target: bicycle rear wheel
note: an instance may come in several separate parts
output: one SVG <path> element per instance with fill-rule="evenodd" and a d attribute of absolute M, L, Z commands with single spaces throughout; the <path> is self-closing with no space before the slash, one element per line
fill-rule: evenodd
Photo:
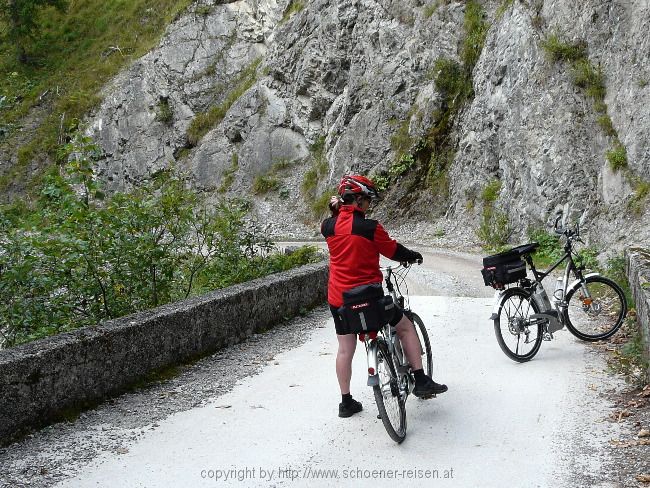
<path fill-rule="evenodd" d="M 406 435 L 406 413 L 404 400 L 401 395 L 399 387 L 399 382 L 394 364 L 386 342 L 382 339 L 377 340 L 377 373 L 379 377 L 379 384 L 373 387 L 375 398 L 383 424 L 390 437 L 397 443 L 401 443 L 404 439 Z"/>
<path fill-rule="evenodd" d="M 585 284 L 569 291 L 566 296 L 567 308 L 565 312 L 565 322 L 570 332 L 578 338 L 585 341 L 595 341 L 605 339 L 611 336 L 621 327 L 627 312 L 627 303 L 622 289 L 613 281 L 601 276 L 591 276 L 586 278 Z M 588 291 L 589 297 L 584 293 L 583 286 Z"/>
<path fill-rule="evenodd" d="M 416 313 L 410 312 L 411 319 L 416 330 L 421 347 L 421 354 L 424 373 L 429 376 L 432 376 L 433 365 L 432 364 L 432 357 L 430 341 L 429 337 L 423 322 L 419 316 Z"/>
<path fill-rule="evenodd" d="M 525 362 L 531 360 L 539 350 L 543 337 L 543 324 L 530 324 L 530 315 L 539 312 L 538 306 L 532 298 L 530 293 L 521 288 L 511 288 L 506 291 L 501 299 L 501 305 L 497 317 L 494 321 L 494 329 L 499 346 L 508 357 L 517 362 Z"/>

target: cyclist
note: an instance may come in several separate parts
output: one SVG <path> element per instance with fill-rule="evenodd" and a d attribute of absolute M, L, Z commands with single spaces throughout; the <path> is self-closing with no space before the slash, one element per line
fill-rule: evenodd
<path fill-rule="evenodd" d="M 362 404 L 351 397 L 350 390 L 353 357 L 356 347 L 356 334 L 346 334 L 338 310 L 343 304 L 343 292 L 362 285 L 382 282 L 383 278 L 379 265 L 379 255 L 401 262 L 422 262 L 422 255 L 405 247 L 390 237 L 378 221 L 365 218 L 365 214 L 373 198 L 379 196 L 371 179 L 358 175 L 344 175 L 338 187 L 338 197 L 334 196 L 330 201 L 332 216 L 324 220 L 321 226 L 321 232 L 325 238 L 329 249 L 330 257 L 328 300 L 335 324 L 339 346 L 336 361 L 336 372 L 342 396 L 342 400 L 339 406 L 339 417 L 349 417 L 362 410 Z M 419 341 L 413 323 L 398 308 L 390 324 L 394 325 L 415 376 L 414 394 L 420 398 L 447 391 L 447 386 L 435 382 L 425 374 L 422 365 Z"/>

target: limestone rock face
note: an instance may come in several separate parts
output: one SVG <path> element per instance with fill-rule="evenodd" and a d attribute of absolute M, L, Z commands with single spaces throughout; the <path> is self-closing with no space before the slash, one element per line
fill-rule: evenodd
<path fill-rule="evenodd" d="M 214 199 L 224 194 L 252 197 L 257 218 L 268 223 L 268 231 L 282 237 L 309 237 L 318 233 L 318 224 L 309 207 L 320 194 L 333 188 L 344 171 L 379 174 L 430 134 L 443 100 L 434 83 L 434 64 L 439 57 L 460 60 L 466 3 L 450 1 L 437 6 L 417 0 L 241 0 L 232 2 L 198 3 L 169 27 L 159 46 L 118 76 L 106 89 L 104 103 L 89 119 L 89 129 L 106 153 L 97 170 L 110 189 L 123 189 L 172 164 L 188 173 L 192 184 Z M 456 153 L 448 170 L 449 199 L 432 195 L 422 161 L 392 182 L 374 213 L 382 219 L 427 220 L 474 239 L 481 217 L 481 191 L 496 178 L 502 185 L 495 206 L 507 215 L 518 240 L 530 225 L 542 225 L 567 201 L 576 216 L 585 211 L 592 242 L 617 248 L 626 242 L 650 240 L 650 217 L 644 206 L 632 205 L 641 180 L 649 181 L 650 167 L 650 6 L 646 0 L 549 0 L 513 1 L 509 6 L 496 0 L 481 2 L 490 26 L 482 52 L 473 72 L 474 97 L 459 111 L 449 136 Z M 628 156 L 627 170 L 613 172 L 605 156 L 614 139 L 604 131 L 592 99 L 573 83 L 570 63 L 550 60 L 541 43 L 555 33 L 568 42 L 584 41 L 590 62 L 601 69 L 605 79 L 607 114 Z M 196 118 L 216 107 L 222 112 L 195 142 L 187 138 Z M 274 182 L 263 191 L 253 183 L 263 176 Z M 410 146 L 399 145 L 402 136 L 408 136 Z"/>

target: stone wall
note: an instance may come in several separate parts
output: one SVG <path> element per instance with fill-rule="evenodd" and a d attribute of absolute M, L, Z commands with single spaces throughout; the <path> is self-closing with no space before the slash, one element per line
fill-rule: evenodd
<path fill-rule="evenodd" d="M 645 346 L 645 357 L 650 360 L 650 250 L 638 248 L 631 248 L 626 250 L 626 265 L 627 273 L 631 288 L 633 297 L 636 303 L 637 318 L 640 324 Z M 650 382 L 650 367 L 647 373 Z"/>
<path fill-rule="evenodd" d="M 303 310 L 325 302 L 328 269 L 325 262 L 306 266 L 115 320 L 105 322 L 100 325 L 57 335 L 0 352 L 0 444 L 6 443 L 26 429 L 41 426 L 70 410 L 82 408 L 123 391 L 152 372 L 184 362 L 241 341 L 255 333 L 260 332 Z"/>

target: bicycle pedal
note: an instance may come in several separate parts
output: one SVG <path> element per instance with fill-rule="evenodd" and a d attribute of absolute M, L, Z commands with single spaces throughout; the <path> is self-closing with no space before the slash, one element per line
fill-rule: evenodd
<path fill-rule="evenodd" d="M 553 335 L 551 333 L 547 332 L 545 334 L 544 332 L 543 339 L 545 341 L 551 341 L 553 339 Z"/>

